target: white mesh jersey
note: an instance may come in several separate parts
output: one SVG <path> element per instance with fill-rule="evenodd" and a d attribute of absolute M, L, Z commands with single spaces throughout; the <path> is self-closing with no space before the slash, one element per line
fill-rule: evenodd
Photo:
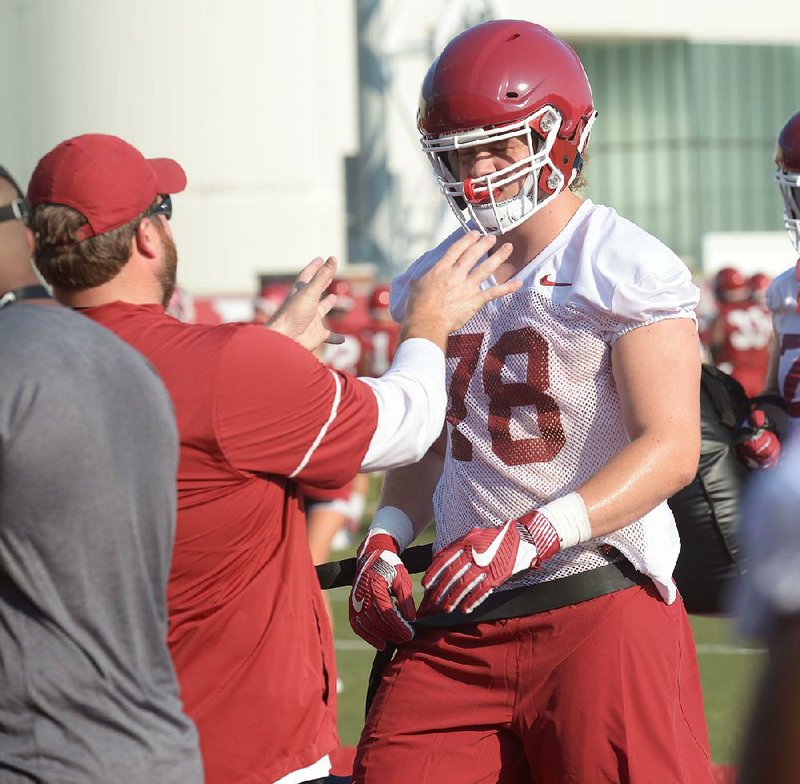
<path fill-rule="evenodd" d="M 774 279 L 767 291 L 766 302 L 771 314 L 780 352 L 778 370 L 778 387 L 787 405 L 787 412 L 795 420 L 800 419 L 800 316 L 797 303 L 798 293 L 797 270 L 792 266 Z"/>
<path fill-rule="evenodd" d="M 610 209 L 585 201 L 561 233 L 517 275 L 523 280 L 523 288 L 482 308 L 463 328 L 450 335 L 447 354 L 448 444 L 443 473 L 435 493 L 436 550 L 459 538 L 476 526 L 496 526 L 578 488 L 630 442 L 622 421 L 620 403 L 611 371 L 611 346 L 631 329 L 667 318 L 692 318 L 699 294 L 684 263 L 663 244 Z M 561 551 L 540 569 L 505 584 L 504 588 L 559 578 L 608 564 L 600 545 L 611 544 L 638 569 L 651 577 L 668 603 L 677 595 L 671 577 L 679 550 L 678 532 L 666 501 L 643 517 L 607 536 Z M 412 281 L 432 266 L 461 234 L 459 230 L 393 281 L 391 310 L 396 319 L 402 317 Z"/>

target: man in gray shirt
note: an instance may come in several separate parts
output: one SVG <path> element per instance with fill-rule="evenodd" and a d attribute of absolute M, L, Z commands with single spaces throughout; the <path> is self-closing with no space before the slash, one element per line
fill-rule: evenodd
<path fill-rule="evenodd" d="M 0 784 L 29 782 L 81 784 L 199 784 L 203 777 L 195 727 L 183 712 L 167 644 L 166 588 L 175 526 L 175 480 L 178 440 L 170 399 L 154 371 L 141 356 L 107 330 L 52 301 L 35 276 L 30 261 L 33 238 L 22 222 L 25 210 L 21 192 L 5 170 L 0 167 Z"/>

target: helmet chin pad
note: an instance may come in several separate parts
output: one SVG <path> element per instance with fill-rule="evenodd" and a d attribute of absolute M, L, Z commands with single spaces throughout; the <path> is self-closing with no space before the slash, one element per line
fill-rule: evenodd
<path fill-rule="evenodd" d="M 493 196 L 481 204 L 469 203 L 468 209 L 472 220 L 483 234 L 503 234 L 523 222 L 537 211 L 540 200 L 540 193 L 536 190 L 534 176 L 528 172 L 521 185 L 519 193 L 515 196 L 498 202 Z"/>

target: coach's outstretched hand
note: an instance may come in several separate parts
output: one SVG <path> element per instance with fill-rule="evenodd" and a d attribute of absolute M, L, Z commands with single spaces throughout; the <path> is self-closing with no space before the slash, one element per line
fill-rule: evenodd
<path fill-rule="evenodd" d="M 506 520 L 499 528 L 475 528 L 463 537 L 444 547 L 436 553 L 422 580 L 425 591 L 424 606 L 426 610 L 471 612 L 484 601 L 493 590 L 513 575 L 525 570 L 536 567 L 560 550 L 560 544 L 558 535 L 547 517 L 537 510 L 519 518 Z"/>
<path fill-rule="evenodd" d="M 511 243 L 505 243 L 483 261 L 479 261 L 495 246 L 496 238 L 490 235 L 482 236 L 473 230 L 454 242 L 440 260 L 422 276 L 412 283 L 412 290 L 403 323 L 402 338 L 425 337 L 445 350 L 448 334 L 460 328 L 482 307 L 489 302 L 516 291 L 522 285 L 520 280 L 509 281 L 486 288 L 481 286 L 510 255 L 513 249 Z"/>
<path fill-rule="evenodd" d="M 370 533 L 360 547 L 357 556 L 356 575 L 351 592 L 349 606 L 349 618 L 352 629 L 367 642 L 380 650 L 384 649 L 387 642 L 400 643 L 407 642 L 413 638 L 414 630 L 410 623 L 416 616 L 410 576 L 399 557 L 399 546 L 390 535 L 382 533 Z"/>
<path fill-rule="evenodd" d="M 333 343 L 341 343 L 344 338 L 329 331 L 323 320 L 336 302 L 336 297 L 332 294 L 324 294 L 333 279 L 337 268 L 337 260 L 333 256 L 324 261 L 320 256 L 310 262 L 300 273 L 292 290 L 273 317 L 265 326 L 285 335 L 312 352 L 324 342 Z"/>

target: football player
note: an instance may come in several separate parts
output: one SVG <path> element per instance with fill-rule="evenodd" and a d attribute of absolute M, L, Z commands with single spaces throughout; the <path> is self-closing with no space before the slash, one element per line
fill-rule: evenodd
<path fill-rule="evenodd" d="M 718 312 L 710 330 L 709 342 L 711 354 L 715 364 L 742 384 L 748 397 L 756 396 L 762 389 L 769 364 L 772 330 L 769 312 L 762 303 L 756 300 L 752 294 L 751 281 L 740 271 L 732 267 L 725 267 L 718 272 L 715 279 L 715 291 L 718 302 Z"/>
<path fill-rule="evenodd" d="M 350 604 L 351 626 L 378 649 L 390 642 L 401 646 L 385 669 L 359 744 L 353 782 L 391 784 L 409 781 L 516 782 L 613 781 L 710 784 L 712 775 L 696 658 L 688 619 L 672 578 L 680 542 L 666 499 L 693 478 L 698 465 L 700 355 L 694 311 L 699 295 L 684 264 L 663 244 L 610 209 L 578 196 L 595 109 L 587 75 L 574 51 L 546 29 L 525 21 L 496 20 L 470 28 L 448 44 L 423 79 L 418 120 L 422 147 L 463 230 L 505 235 L 514 251 L 494 273 L 497 280 L 521 280 L 522 288 L 480 311 L 449 338 L 447 376 L 449 399 L 446 432 L 419 464 L 388 474 L 379 509 L 360 550 Z M 398 555 L 433 518 L 437 527 L 433 561 L 423 578 L 424 598 L 417 617 L 409 577 Z M 460 235 L 459 230 L 397 277 L 392 288 L 392 313 L 401 317 L 415 282 Z"/>
<path fill-rule="evenodd" d="M 321 360 L 333 369 L 358 376 L 364 350 L 363 333 L 369 318 L 357 306 L 350 281 L 343 278 L 338 278 L 331 282 L 328 292 L 336 295 L 336 303 L 328 315 L 327 320 L 329 328 L 343 338 L 342 342 L 337 344 L 326 344 L 323 349 Z"/>
<path fill-rule="evenodd" d="M 800 464 L 800 445 L 795 424 L 800 416 L 800 306 L 798 302 L 798 281 L 800 265 L 799 261 L 776 278 L 767 291 L 767 304 L 772 313 L 775 335 L 766 391 L 782 402 L 789 417 L 792 439 L 784 459 L 774 474 L 760 477 L 750 490 L 742 517 L 743 541 L 750 565 L 743 578 L 739 595 L 740 626 L 745 633 L 768 641 L 770 652 L 744 738 L 740 774 L 741 784 L 789 784 L 800 780 L 799 729 L 800 683 L 800 596 L 797 577 L 800 545 L 797 509 L 800 498 L 797 481 Z M 784 223 L 795 251 L 800 253 L 800 115 L 799 111 L 789 119 L 779 133 L 775 160 L 777 165 L 775 177 L 784 200 Z"/>
<path fill-rule="evenodd" d="M 373 288 L 369 300 L 370 322 L 364 333 L 363 345 L 365 350 L 362 358 L 361 375 L 377 377 L 382 375 L 390 366 L 398 341 L 400 326 L 392 317 L 390 311 L 390 286 L 383 284 L 379 284 Z"/>
<path fill-rule="evenodd" d="M 800 418 L 800 307 L 798 301 L 798 279 L 800 275 L 800 258 L 797 263 L 776 277 L 767 291 L 766 302 L 771 313 L 775 335 L 765 391 L 781 398 L 791 421 Z M 800 112 L 796 112 L 785 124 L 778 137 L 775 158 L 777 169 L 775 175 L 784 203 L 784 224 L 796 253 L 800 253 Z"/>
<path fill-rule="evenodd" d="M 764 273 L 759 272 L 752 275 L 749 280 L 750 295 L 752 300 L 761 303 L 766 303 L 766 293 L 772 281 L 771 277 Z"/>
<path fill-rule="evenodd" d="M 253 312 L 252 323 L 257 324 L 266 325 L 275 315 L 292 290 L 292 283 L 288 282 L 272 281 L 266 283 L 262 286 L 258 296 L 253 300 Z"/>

